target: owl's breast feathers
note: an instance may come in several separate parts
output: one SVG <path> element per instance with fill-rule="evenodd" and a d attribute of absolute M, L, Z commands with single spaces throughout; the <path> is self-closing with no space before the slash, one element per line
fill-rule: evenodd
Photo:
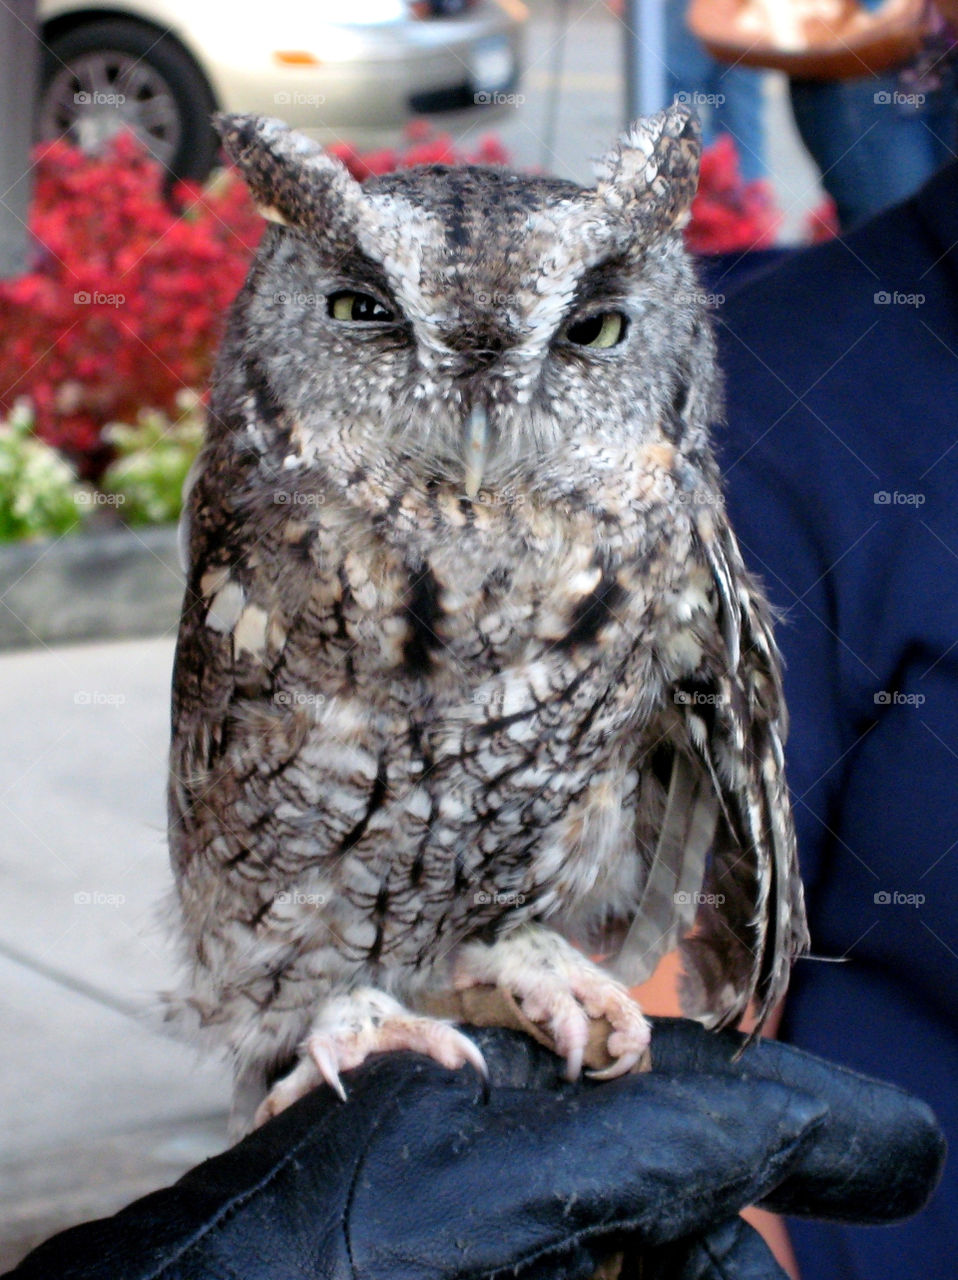
<path fill-rule="evenodd" d="M 769 806 L 786 804 L 778 775 L 761 780 L 778 740 L 777 665 L 761 615 L 743 666 L 740 643 L 751 597 L 718 497 L 703 476 L 686 501 L 676 500 L 675 454 L 661 443 L 620 470 L 599 507 L 576 499 L 557 503 L 518 488 L 470 502 L 443 484 L 387 489 L 380 477 L 354 472 L 348 499 L 327 484 L 317 500 L 264 501 L 240 519 L 201 519 L 218 537 L 206 553 L 199 534 L 177 658 L 171 793 L 173 854 L 180 877 L 195 877 L 195 863 L 208 864 L 217 886 L 193 904 L 194 924 L 216 917 L 211 901 L 227 902 L 235 922 L 282 947 L 330 948 L 345 968 L 384 964 L 420 968 L 463 937 L 552 915 L 585 938 L 620 937 L 644 902 L 676 758 L 692 763 L 721 799 L 720 841 L 747 844 L 753 877 L 733 868 L 744 950 L 706 932 L 699 944 L 705 990 L 692 995 L 726 1019 L 761 981 L 769 992 L 782 975 L 764 973 L 757 917 L 767 907 Z M 645 968 L 695 911 L 673 901 L 644 948 Z M 709 979 L 716 946 L 733 972 L 729 991 Z M 200 476 L 193 507 L 222 500 L 222 487 Z M 322 902 L 322 911 L 289 911 L 294 893 Z M 706 870 L 702 863 L 679 880 L 700 885 Z M 788 871 L 791 847 L 771 853 Z M 769 747 L 758 760 L 755 732 Z"/>

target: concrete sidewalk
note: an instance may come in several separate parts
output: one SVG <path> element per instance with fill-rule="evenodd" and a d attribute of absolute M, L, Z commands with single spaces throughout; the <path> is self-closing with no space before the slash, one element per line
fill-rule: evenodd
<path fill-rule="evenodd" d="M 0 690 L 4 730 L 0 751 L 0 1039 L 4 1047 L 0 1096 L 0 1271 L 14 1264 L 28 1248 L 63 1225 L 111 1212 L 134 1197 L 167 1182 L 224 1144 L 230 1080 L 224 1064 L 207 1061 L 152 1026 L 157 993 L 174 979 L 173 954 L 159 919 L 158 905 L 172 883 L 166 854 L 164 800 L 172 639 L 24 651 L 0 656 Z"/>

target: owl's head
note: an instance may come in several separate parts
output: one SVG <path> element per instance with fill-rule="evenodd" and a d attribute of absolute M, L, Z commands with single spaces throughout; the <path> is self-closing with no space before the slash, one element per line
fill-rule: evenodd
<path fill-rule="evenodd" d="M 700 446 L 712 407 L 712 341 L 682 237 L 697 179 L 700 144 L 696 117 L 678 105 L 633 125 L 596 165 L 596 187 L 491 168 L 425 166 L 358 183 L 335 157 L 277 120 L 240 116 L 219 117 L 225 149 L 244 176 L 269 226 L 234 316 L 231 343 L 255 361 L 269 396 L 296 425 L 296 449 L 320 460 L 334 438 L 347 438 L 352 457 L 458 485 L 472 498 L 481 487 L 525 483 L 548 493 L 593 456 L 619 467 L 621 450 L 662 437 L 679 448 Z"/>

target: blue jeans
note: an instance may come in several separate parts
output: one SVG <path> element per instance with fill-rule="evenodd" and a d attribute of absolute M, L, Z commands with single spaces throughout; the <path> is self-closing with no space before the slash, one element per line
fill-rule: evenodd
<path fill-rule="evenodd" d="M 796 123 L 804 143 L 821 172 L 824 187 L 835 201 L 843 231 L 915 193 L 940 166 L 954 156 L 956 98 L 953 67 L 944 69 L 941 87 L 931 91 L 915 86 L 926 97 L 924 102 L 908 102 L 914 86 L 900 84 L 896 73 L 839 82 L 791 80 L 791 101 Z"/>
<path fill-rule="evenodd" d="M 748 181 L 767 176 L 765 153 L 763 115 L 763 73 L 750 68 L 729 66 L 714 59 L 687 29 L 683 3 L 667 3 L 666 8 L 666 85 L 669 101 L 677 95 L 696 109 L 703 123 L 703 137 L 707 145 L 722 131 L 731 134 L 737 146 L 742 176 Z"/>

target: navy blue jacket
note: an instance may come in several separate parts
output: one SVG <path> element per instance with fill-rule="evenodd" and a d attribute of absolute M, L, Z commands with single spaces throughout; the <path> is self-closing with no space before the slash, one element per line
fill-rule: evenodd
<path fill-rule="evenodd" d="M 716 433 L 733 522 L 746 558 L 786 617 L 777 634 L 787 663 L 786 688 L 792 723 L 787 754 L 815 953 L 844 963 L 799 962 L 795 971 L 782 1035 L 805 1049 L 901 1084 L 932 1104 L 958 1152 L 958 463 L 958 165 L 952 164 L 910 201 L 880 216 L 845 239 L 807 250 L 729 292 L 717 315 L 721 357 L 727 380 L 727 426 Z M 876 1230 L 795 1222 L 793 1234 L 804 1280 L 953 1280 L 958 1273 L 958 1162 L 953 1157 L 931 1207 L 905 1226 Z M 723 291 L 720 274 L 709 287 Z"/>

